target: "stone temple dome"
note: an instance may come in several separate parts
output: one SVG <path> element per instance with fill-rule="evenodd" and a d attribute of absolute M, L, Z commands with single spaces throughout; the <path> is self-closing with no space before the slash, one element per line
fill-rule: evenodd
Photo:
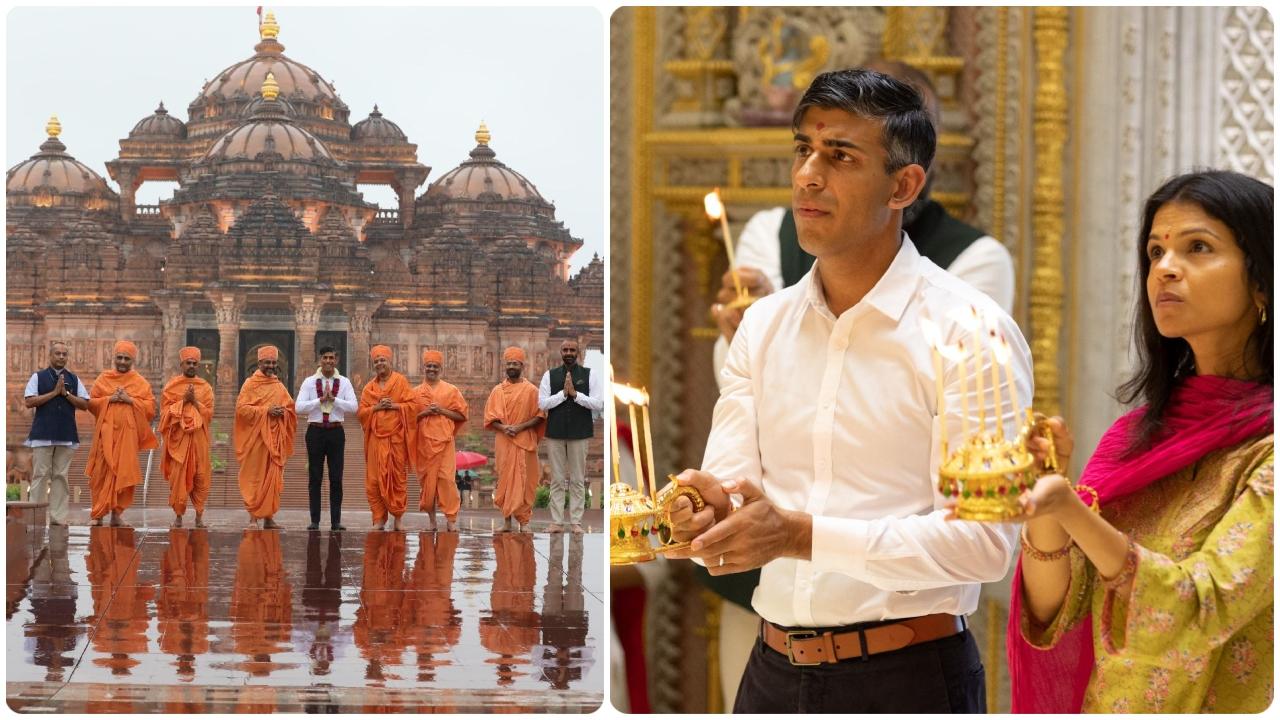
<path fill-rule="evenodd" d="M 530 200 L 548 204 L 531 181 L 496 159 L 496 153 L 488 146 L 491 136 L 486 125 L 482 122 L 476 134 L 477 145 L 470 153 L 470 159 L 442 176 L 428 188 L 425 198 L 429 199 Z"/>
<path fill-rule="evenodd" d="M 351 132 L 351 139 L 356 142 L 371 143 L 387 142 L 394 143 L 407 143 L 407 136 L 396 123 L 386 119 L 375 104 L 373 109 L 368 118 L 362 120 L 354 125 Z"/>
<path fill-rule="evenodd" d="M 183 122 L 170 115 L 162 101 L 153 114 L 140 120 L 129 133 L 129 138 L 168 138 L 181 139 L 186 137 L 186 127 Z"/>
<path fill-rule="evenodd" d="M 67 153 L 66 146 L 58 139 L 62 126 L 55 115 L 46 125 L 48 139 L 39 146 L 41 151 L 7 171 L 6 190 L 12 202 L 16 194 L 37 196 L 33 204 L 42 205 L 39 196 L 55 194 L 114 196 L 115 194 L 103 177 Z"/>
<path fill-rule="evenodd" d="M 249 119 L 226 133 L 211 146 L 200 162 L 205 163 L 225 160 L 242 159 L 253 160 L 263 153 L 280 155 L 279 159 L 286 161 L 317 161 L 330 164 L 335 162 L 331 153 L 319 139 L 294 123 L 284 103 L 280 102 L 277 93 L 281 90 L 275 83 L 273 74 L 268 74 L 262 85 L 263 100 Z"/>
<path fill-rule="evenodd" d="M 212 100 L 230 100 L 239 97 L 252 97 L 269 73 L 273 74 L 280 86 L 281 95 L 287 98 L 297 98 L 315 102 L 329 99 L 334 105 L 345 107 L 334 87 L 314 70 L 307 66 L 283 55 L 284 46 L 277 42 L 274 37 L 265 37 L 256 47 L 254 55 L 223 70 L 203 87 L 200 94 L 202 98 Z"/>

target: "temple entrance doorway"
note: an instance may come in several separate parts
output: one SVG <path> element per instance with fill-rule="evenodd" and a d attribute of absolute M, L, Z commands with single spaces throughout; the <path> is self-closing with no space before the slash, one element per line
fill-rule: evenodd
<path fill-rule="evenodd" d="M 291 330 L 240 330 L 240 336 L 239 383 L 242 384 L 257 368 L 257 353 L 259 348 L 265 345 L 274 345 L 279 351 L 278 376 L 289 390 L 291 396 L 296 393 L 295 375 L 294 340 L 295 332 Z"/>

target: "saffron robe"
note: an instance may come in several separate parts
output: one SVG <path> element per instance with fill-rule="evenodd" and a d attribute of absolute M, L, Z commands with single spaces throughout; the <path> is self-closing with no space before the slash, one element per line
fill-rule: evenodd
<path fill-rule="evenodd" d="M 201 377 L 188 378 L 180 374 L 170 380 L 162 391 L 159 432 L 164 442 L 164 452 L 161 458 L 161 470 L 170 487 L 169 504 L 179 516 L 185 512 L 189 499 L 198 513 L 203 513 L 211 479 L 211 426 L 214 409 L 214 396 L 212 386 Z M 183 400 L 190 385 L 195 388 L 195 403 L 187 403 Z"/>
<path fill-rule="evenodd" d="M 156 413 L 155 399 L 148 381 L 134 369 L 122 374 L 113 369 L 104 372 L 96 379 L 90 391 L 89 409 L 95 418 L 94 435 L 86 468 L 91 496 L 91 518 L 96 520 L 112 512 L 120 513 L 132 504 L 135 486 L 143 481 L 138 454 L 141 450 L 158 448 L 158 441 L 149 424 Z M 119 388 L 123 388 L 132 399 L 132 403 L 111 403 L 108 398 Z"/>
<path fill-rule="evenodd" d="M 264 375 L 259 369 L 245 381 L 237 398 L 234 431 L 234 446 L 240 467 L 238 481 L 245 507 L 253 518 L 270 518 L 278 511 L 283 484 L 284 467 L 288 459 L 294 452 L 294 443 L 297 427 L 297 418 L 293 400 L 288 391 L 278 378 Z M 283 406 L 284 414 L 278 417 L 269 416 L 268 411 L 272 405 Z"/>
<path fill-rule="evenodd" d="M 494 502 L 505 517 L 515 517 L 522 526 L 530 521 L 537 484 L 541 479 L 537 452 L 538 444 L 545 432 L 545 422 L 510 437 L 505 433 L 492 427 L 494 422 L 512 425 L 523 423 L 536 416 L 546 418 L 546 413 L 538 408 L 538 387 L 522 378 L 513 382 L 508 379 L 494 387 L 486 402 L 484 422 L 485 427 L 496 430 L 495 460 L 498 479 Z"/>
<path fill-rule="evenodd" d="M 456 421 L 444 415 L 431 415 L 417 420 L 417 451 L 415 459 L 416 470 L 422 487 L 419 510 L 426 511 L 439 506 L 449 520 L 455 520 L 460 507 L 460 498 L 455 480 L 456 466 L 456 452 L 455 437 L 466 424 L 469 408 L 463 396 L 456 386 L 442 380 L 433 387 L 426 381 L 413 389 L 423 410 L 434 402 L 445 409 L 460 413 L 464 419 Z"/>
<path fill-rule="evenodd" d="M 407 465 L 416 452 L 417 438 L 415 423 L 416 414 L 422 409 L 412 388 L 402 374 L 392 371 L 385 382 L 380 381 L 376 376 L 367 383 L 362 392 L 357 413 L 364 434 L 366 458 L 366 491 L 375 526 L 383 524 L 388 514 L 399 519 L 407 507 Z M 374 406 L 385 397 L 398 405 L 393 411 L 374 411 Z"/>

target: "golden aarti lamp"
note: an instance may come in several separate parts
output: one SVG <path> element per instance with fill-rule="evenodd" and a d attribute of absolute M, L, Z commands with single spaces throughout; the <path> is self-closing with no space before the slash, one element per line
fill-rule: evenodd
<path fill-rule="evenodd" d="M 737 309 L 749 307 L 755 300 L 742 285 L 735 270 L 735 261 L 734 246 L 727 219 L 727 212 L 721 199 L 719 187 L 704 196 L 704 209 L 709 219 L 720 223 L 724 243 L 735 290 L 735 298 L 730 302 L 726 304 L 727 308 Z"/>
<path fill-rule="evenodd" d="M 649 411 L 649 396 L 645 390 L 611 382 L 611 399 L 606 405 L 606 419 L 611 431 L 613 480 L 609 490 L 610 560 L 611 565 L 627 565 L 654 560 L 659 552 L 687 547 L 688 542 L 673 542 L 670 515 L 671 508 L 677 498 L 684 496 L 689 498 L 696 512 L 706 507 L 702 497 L 692 488 L 678 485 L 673 475 L 668 475 L 668 483 L 663 490 L 657 492 Z M 636 472 L 636 488 L 628 484 L 620 476 L 621 460 L 618 442 L 615 404 L 620 402 L 627 407 L 631 430 L 632 457 Z M 642 456 L 640 438 L 643 433 L 646 454 Z M 637 407 L 640 408 L 640 423 L 637 425 Z"/>
<path fill-rule="evenodd" d="M 941 429 L 941 462 L 938 472 L 938 488 L 943 497 L 956 499 L 955 515 L 961 519 L 999 522 L 1019 517 L 1024 513 L 1018 498 L 1023 491 L 1033 488 L 1038 477 L 1058 470 L 1052 433 L 1045 423 L 1045 417 L 1019 405 L 1017 391 L 1011 372 L 1011 351 L 1005 338 L 996 331 L 993 321 L 982 316 L 972 306 L 954 311 L 950 316 L 971 334 L 971 347 L 961 341 L 953 345 L 943 344 L 939 327 L 927 319 L 921 319 L 921 328 L 933 351 L 938 416 Z M 962 403 L 962 438 L 953 450 L 949 447 L 946 428 L 946 404 L 943 392 L 944 361 L 952 363 L 959 369 Z M 995 403 L 992 426 L 988 427 L 984 397 L 983 340 L 985 334 L 991 360 L 990 377 Z M 1007 386 L 1013 415 L 1026 417 L 1016 437 L 1006 437 L 1002 423 L 1003 411 L 1002 386 Z M 1028 442 L 1036 433 L 1046 438 L 1050 445 L 1047 460 L 1040 466 L 1028 447 Z M 971 376 L 976 388 L 978 411 L 976 431 L 970 431 L 969 392 Z M 973 372 L 968 371 L 967 361 L 972 356 Z"/>

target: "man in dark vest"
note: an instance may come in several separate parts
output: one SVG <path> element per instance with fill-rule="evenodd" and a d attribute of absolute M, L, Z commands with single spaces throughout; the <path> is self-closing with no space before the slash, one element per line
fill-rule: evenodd
<path fill-rule="evenodd" d="M 598 377 L 579 363 L 579 346 L 576 340 L 565 340 L 561 345 L 562 365 L 548 370 L 542 378 L 539 389 L 539 408 L 547 412 L 545 441 L 551 468 L 550 503 L 552 522 L 550 532 L 562 532 L 565 528 L 565 497 L 567 488 L 569 499 L 569 524 L 572 532 L 580 534 L 585 495 L 585 467 L 588 444 L 594 430 L 594 418 L 603 411 L 604 404 Z"/>
<path fill-rule="evenodd" d="M 937 166 L 936 162 L 926 174 L 926 185 L 916 200 L 903 211 L 903 229 L 921 255 L 984 293 L 1011 314 L 1015 282 L 1012 257 L 1003 244 L 980 229 L 954 218 L 930 194 Z M 814 257 L 800 248 L 793 211 L 789 206 L 760 211 L 748 220 L 739 237 L 736 254 L 738 282 L 754 297 L 761 297 L 798 283 L 813 267 Z M 722 611 L 720 654 L 724 697 L 733 698 L 758 628 L 758 618 L 751 609 L 751 598 L 760 574 L 759 570 L 715 577 L 698 565 L 693 573 L 701 582 L 728 601 Z M 714 364 L 718 381 L 728 348 L 745 309 L 726 307 L 736 295 L 732 274 L 725 272 L 713 312 L 722 333 L 714 349 Z M 900 61 L 874 60 L 865 67 L 883 73 L 911 86 L 924 97 L 926 109 L 936 130 L 940 123 L 940 105 L 937 93 L 927 74 Z"/>
<path fill-rule="evenodd" d="M 68 505 L 68 473 L 71 459 L 79 443 L 74 411 L 88 409 L 89 393 L 78 377 L 66 369 L 69 353 L 68 345 L 55 340 L 50 347 L 49 367 L 34 373 L 27 384 L 24 395 L 26 408 L 35 408 L 36 412 L 26 445 L 32 449 L 33 461 L 33 474 L 30 497 L 33 502 L 49 502 L 49 524 L 60 526 L 67 525 Z"/>

